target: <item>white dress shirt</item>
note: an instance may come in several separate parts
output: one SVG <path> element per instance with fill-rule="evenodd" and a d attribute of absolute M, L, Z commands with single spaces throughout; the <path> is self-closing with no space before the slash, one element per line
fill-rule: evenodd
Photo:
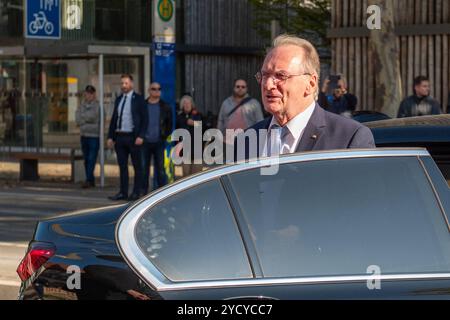
<path fill-rule="evenodd" d="M 132 132 L 134 128 L 134 126 L 131 109 L 131 104 L 134 91 L 132 90 L 126 94 L 122 94 L 124 95 L 120 101 L 118 108 L 117 130 L 117 131 L 126 132 Z M 120 125 L 119 121 L 120 119 L 120 115 L 122 111 L 122 108 L 124 108 L 122 116 L 122 124 L 120 128 Z M 124 107 L 123 105 L 123 100 L 125 99 L 125 95 L 127 97 L 125 103 Z"/>
<path fill-rule="evenodd" d="M 300 113 L 288 122 L 286 123 L 285 127 L 287 127 L 288 131 L 281 140 L 281 145 L 280 154 L 294 153 L 306 127 L 314 111 L 316 102 L 314 101 L 311 105 L 307 107 L 304 111 Z M 262 156 L 267 156 L 268 139 L 270 138 L 271 134 L 270 128 L 274 125 L 279 125 L 275 117 L 273 116 L 270 124 L 269 129 L 263 151 Z"/>

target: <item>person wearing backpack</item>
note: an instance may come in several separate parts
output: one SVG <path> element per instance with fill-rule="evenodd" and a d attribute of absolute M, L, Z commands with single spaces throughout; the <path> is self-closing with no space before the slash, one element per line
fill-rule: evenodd
<path fill-rule="evenodd" d="M 234 83 L 233 95 L 224 100 L 221 106 L 218 117 L 218 128 L 225 137 L 226 133 L 226 129 L 245 129 L 263 120 L 263 115 L 261 106 L 259 102 L 248 94 L 247 83 L 244 79 L 237 79 Z"/>

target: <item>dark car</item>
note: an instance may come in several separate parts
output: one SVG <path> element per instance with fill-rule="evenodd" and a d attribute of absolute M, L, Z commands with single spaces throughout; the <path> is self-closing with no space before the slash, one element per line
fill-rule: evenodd
<path fill-rule="evenodd" d="M 39 222 L 27 253 L 17 270 L 21 278 L 20 299 L 367 299 L 450 299 L 450 190 L 440 171 L 426 149 L 397 149 L 347 150 L 284 155 L 277 160 L 266 158 L 253 162 L 222 166 L 179 181 L 135 203 L 79 212 Z M 276 169 L 276 174 L 267 174 L 267 168 Z"/>
<path fill-rule="evenodd" d="M 383 120 L 391 119 L 389 116 L 383 113 L 375 111 L 362 110 L 360 111 L 356 111 L 352 113 L 351 117 L 352 119 L 361 123 Z"/>
<path fill-rule="evenodd" d="M 443 114 L 441 115 L 436 115 L 415 117 L 394 119 L 382 121 L 368 122 L 363 124 L 370 128 L 374 136 L 377 147 L 422 147 L 428 150 L 447 180 L 450 180 L 450 114 Z"/>

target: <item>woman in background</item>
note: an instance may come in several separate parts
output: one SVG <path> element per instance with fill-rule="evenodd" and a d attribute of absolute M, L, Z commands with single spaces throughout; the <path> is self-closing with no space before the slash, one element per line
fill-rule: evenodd
<path fill-rule="evenodd" d="M 196 108 L 195 103 L 192 97 L 188 95 L 184 95 L 180 101 L 180 112 L 177 117 L 176 126 L 177 129 L 184 129 L 188 130 L 191 136 L 191 163 L 182 165 L 184 177 L 202 171 L 202 164 L 194 164 L 194 127 L 196 125 L 201 125 L 202 117 Z M 181 157 L 183 150 L 181 150 L 180 155 Z M 182 146 L 177 146 L 182 148 Z"/>

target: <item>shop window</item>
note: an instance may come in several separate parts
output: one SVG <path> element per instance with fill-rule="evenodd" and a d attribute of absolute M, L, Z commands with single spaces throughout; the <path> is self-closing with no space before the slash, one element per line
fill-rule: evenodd
<path fill-rule="evenodd" d="M 23 31 L 23 9 L 22 0 L 2 0 L 0 3 L 0 36 L 13 37 L 22 37 Z"/>

